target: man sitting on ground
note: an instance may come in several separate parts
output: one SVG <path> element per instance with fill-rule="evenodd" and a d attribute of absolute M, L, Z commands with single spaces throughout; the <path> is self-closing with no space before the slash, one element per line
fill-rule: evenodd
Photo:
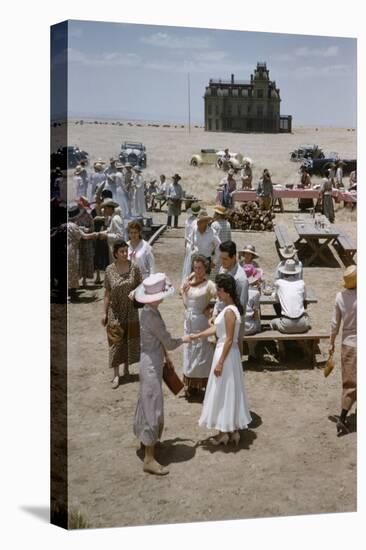
<path fill-rule="evenodd" d="M 272 320 L 271 323 L 272 329 L 277 330 L 283 333 L 303 333 L 308 331 L 311 327 L 309 318 L 304 308 L 305 292 L 305 284 L 303 280 L 296 279 L 299 273 L 300 269 L 294 260 L 290 259 L 285 262 L 285 265 L 280 267 L 280 271 L 284 278 L 278 279 L 275 283 L 275 294 L 280 303 L 281 309 L 281 316 Z"/>

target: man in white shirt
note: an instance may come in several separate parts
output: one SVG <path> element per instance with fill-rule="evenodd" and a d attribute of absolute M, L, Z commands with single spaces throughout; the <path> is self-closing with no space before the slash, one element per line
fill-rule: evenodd
<path fill-rule="evenodd" d="M 220 261 L 221 265 L 219 273 L 225 273 L 230 275 L 235 279 L 237 296 L 243 309 L 243 313 L 241 317 L 242 322 L 241 324 L 238 341 L 239 349 L 242 356 L 243 352 L 243 338 L 245 330 L 245 319 L 248 300 L 249 286 L 248 280 L 245 272 L 238 262 L 237 257 L 237 251 L 235 242 L 231 241 L 227 241 L 220 244 L 219 248 L 220 252 Z M 217 299 L 215 306 L 214 305 L 213 317 L 215 317 L 222 311 L 224 304 Z"/>
<path fill-rule="evenodd" d="M 303 280 L 296 280 L 295 275 L 299 273 L 300 269 L 294 260 L 290 259 L 285 262 L 285 265 L 279 268 L 284 278 L 278 279 L 275 283 L 275 295 L 279 300 L 281 308 L 281 316 L 272 320 L 271 323 L 272 329 L 277 330 L 283 333 L 303 333 L 308 331 L 311 327 L 309 318 L 304 308 L 305 292 L 305 284 Z"/>
<path fill-rule="evenodd" d="M 97 238 L 102 239 L 106 239 L 108 243 L 109 247 L 111 264 L 114 260 L 113 253 L 113 244 L 119 240 L 125 240 L 125 229 L 123 220 L 120 214 L 115 212 L 115 208 L 119 208 L 119 204 L 111 198 L 106 198 L 103 202 L 100 207 L 104 209 L 104 214 L 106 217 L 110 217 L 110 222 L 108 227 L 105 231 L 101 231 L 97 233 Z"/>
<path fill-rule="evenodd" d="M 215 232 L 208 224 L 211 218 L 203 208 L 197 215 L 197 219 L 192 228 L 191 238 L 192 242 L 191 246 L 192 248 L 192 254 L 197 254 L 205 256 L 209 262 L 211 271 L 218 263 L 219 259 L 219 246 L 221 241 Z"/>

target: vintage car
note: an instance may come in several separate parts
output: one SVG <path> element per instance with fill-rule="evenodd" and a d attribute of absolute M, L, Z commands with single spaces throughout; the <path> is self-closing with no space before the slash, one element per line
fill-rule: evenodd
<path fill-rule="evenodd" d="M 88 165 L 88 153 L 79 149 L 78 147 L 74 146 L 66 146 L 58 148 L 56 152 L 51 154 L 51 169 L 58 167 L 62 170 L 65 170 L 71 168 L 75 168 L 82 160 Z"/>
<path fill-rule="evenodd" d="M 319 159 L 324 158 L 324 154 L 322 150 L 319 146 L 315 144 L 311 145 L 305 144 L 307 145 L 299 145 L 301 146 L 290 153 L 290 161 L 301 161 L 305 159 Z"/>
<path fill-rule="evenodd" d="M 123 142 L 121 146 L 121 150 L 119 155 L 119 159 L 123 164 L 129 162 L 133 166 L 138 166 L 142 168 L 146 168 L 147 161 L 146 152 L 146 148 L 142 143 L 138 142 Z"/>
<path fill-rule="evenodd" d="M 200 153 L 192 155 L 190 162 L 191 166 L 200 166 L 206 164 L 211 165 L 215 165 L 219 168 L 226 169 L 232 168 L 236 170 L 239 170 L 243 161 L 243 155 L 240 153 L 234 153 L 229 151 L 230 160 L 225 161 L 223 158 L 225 154 L 225 150 L 209 149 L 201 149 Z"/>
<path fill-rule="evenodd" d="M 324 177 L 328 177 L 328 171 L 332 164 L 336 164 L 340 159 L 343 163 L 343 174 L 346 175 L 357 169 L 357 159 L 341 159 L 337 153 L 328 153 L 325 158 L 319 159 L 305 159 L 301 166 L 305 167 L 310 175 L 318 175 Z"/>

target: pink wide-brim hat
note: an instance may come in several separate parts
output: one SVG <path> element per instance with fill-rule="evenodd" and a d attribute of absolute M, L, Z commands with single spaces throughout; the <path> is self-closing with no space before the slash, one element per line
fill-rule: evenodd
<path fill-rule="evenodd" d="M 134 295 L 135 298 L 138 302 L 147 304 L 159 301 L 174 294 L 174 289 L 170 282 L 164 273 L 155 273 L 146 278 L 136 289 Z"/>
<path fill-rule="evenodd" d="M 252 264 L 245 264 L 243 267 L 248 279 L 248 283 L 251 284 L 260 280 L 263 278 L 263 270 L 259 268 L 257 268 Z"/>

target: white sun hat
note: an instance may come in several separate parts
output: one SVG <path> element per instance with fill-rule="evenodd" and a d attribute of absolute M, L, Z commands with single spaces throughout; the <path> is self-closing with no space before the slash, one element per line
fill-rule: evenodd
<path fill-rule="evenodd" d="M 138 302 L 147 304 L 161 300 L 174 294 L 174 289 L 170 282 L 165 273 L 155 273 L 146 278 L 136 289 L 134 293 L 134 297 Z"/>
<path fill-rule="evenodd" d="M 279 266 L 279 271 L 284 274 L 289 275 L 293 275 L 297 274 L 301 272 L 301 268 L 294 260 L 290 259 L 286 260 L 285 264 L 281 266 Z"/>

